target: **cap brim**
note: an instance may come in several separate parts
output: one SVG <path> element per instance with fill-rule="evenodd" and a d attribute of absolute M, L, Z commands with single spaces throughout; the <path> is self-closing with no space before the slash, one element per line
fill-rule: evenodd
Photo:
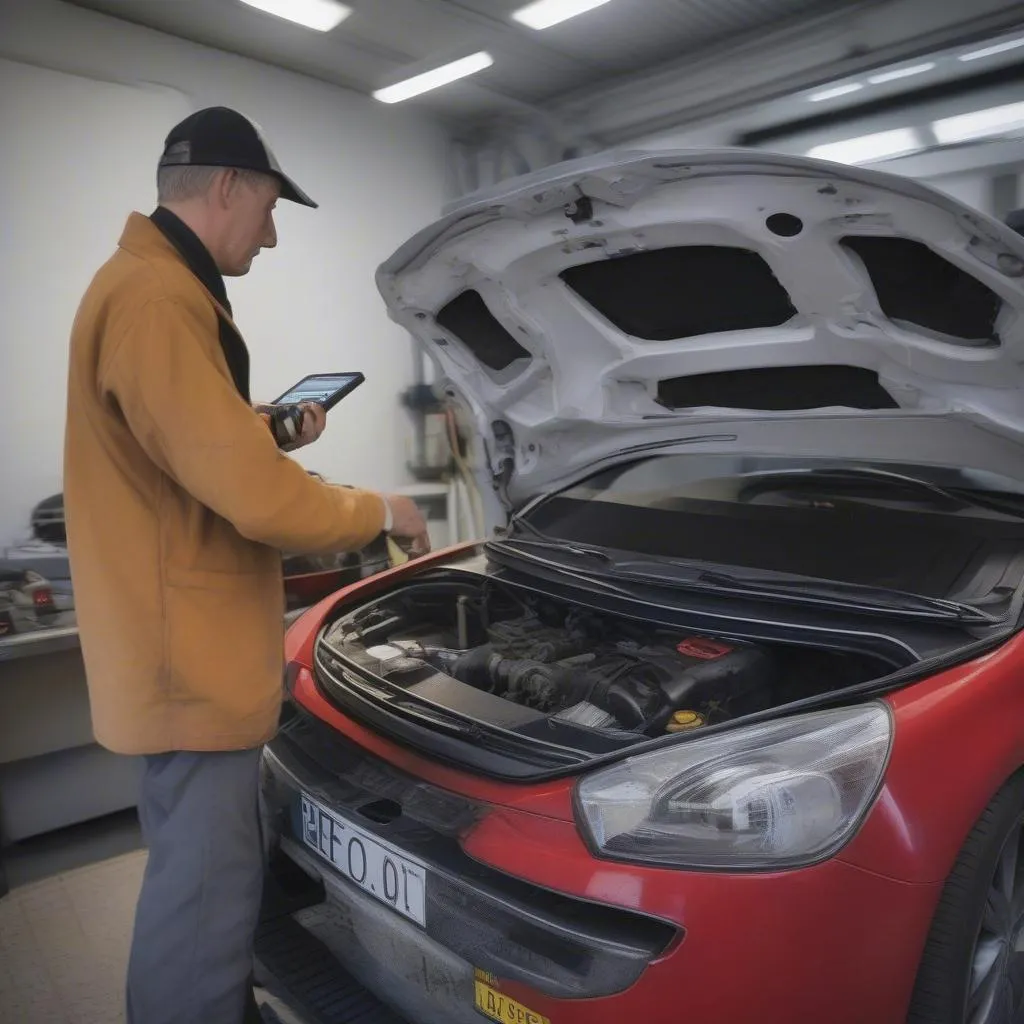
<path fill-rule="evenodd" d="M 278 172 L 276 176 L 278 177 L 281 183 L 280 198 L 311 208 L 318 208 L 319 204 L 312 199 L 289 178 L 285 175 Z"/>

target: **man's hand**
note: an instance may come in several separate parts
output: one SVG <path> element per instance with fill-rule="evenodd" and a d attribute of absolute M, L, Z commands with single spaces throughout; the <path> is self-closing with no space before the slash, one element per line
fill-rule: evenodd
<path fill-rule="evenodd" d="M 411 498 L 401 495 L 384 495 L 384 499 L 391 509 L 392 521 L 390 535 L 403 550 L 413 558 L 420 557 L 430 552 L 430 545 L 425 518 L 419 508 Z"/>
<path fill-rule="evenodd" d="M 320 437 L 326 426 L 326 410 L 317 403 L 307 402 L 298 406 L 302 413 L 301 429 L 298 437 L 292 443 L 282 443 L 279 437 L 278 442 L 282 451 L 291 452 L 314 442 Z M 258 414 L 271 426 L 272 433 L 278 438 L 278 433 L 270 422 L 276 407 L 272 405 L 253 404 L 253 409 Z"/>
<path fill-rule="evenodd" d="M 302 428 L 300 436 L 294 444 L 294 450 L 312 443 L 320 437 L 326 426 L 326 412 L 323 407 L 316 403 L 303 403 L 299 406 L 303 412 Z"/>

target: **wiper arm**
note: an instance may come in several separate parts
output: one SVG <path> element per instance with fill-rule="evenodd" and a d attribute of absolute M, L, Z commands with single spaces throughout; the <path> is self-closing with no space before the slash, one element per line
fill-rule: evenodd
<path fill-rule="evenodd" d="M 518 547 L 526 547 L 561 552 L 577 557 L 589 557 L 597 559 L 607 564 L 612 564 L 615 560 L 607 551 L 601 548 L 569 541 L 564 541 L 545 533 L 526 519 L 518 515 L 512 517 L 507 526 L 496 530 L 497 537 L 488 543 Z M 519 531 L 527 532 L 531 535 L 528 539 L 518 535 Z"/>
<path fill-rule="evenodd" d="M 830 469 L 811 470 L 810 474 L 813 478 L 846 477 L 874 479 L 883 482 L 887 481 L 895 485 L 914 488 L 927 493 L 943 501 L 962 507 L 969 505 L 966 499 L 940 486 L 912 476 L 873 467 L 854 466 Z"/>
<path fill-rule="evenodd" d="M 994 511 L 1018 519 L 1024 519 L 1024 508 L 1015 505 L 1008 501 L 988 497 L 980 492 L 967 488 L 947 488 L 912 476 L 873 467 L 856 466 L 806 471 L 810 479 L 847 478 L 859 478 L 870 479 L 919 490 L 946 504 L 961 509 L 974 507 Z"/>
<path fill-rule="evenodd" d="M 513 548 L 522 547 L 546 550 L 567 554 L 577 557 L 585 557 L 598 560 L 607 565 L 614 565 L 614 558 L 602 549 L 569 542 L 561 542 L 552 540 L 512 537 L 502 537 L 497 540 L 490 541 L 489 545 L 499 545 Z"/>

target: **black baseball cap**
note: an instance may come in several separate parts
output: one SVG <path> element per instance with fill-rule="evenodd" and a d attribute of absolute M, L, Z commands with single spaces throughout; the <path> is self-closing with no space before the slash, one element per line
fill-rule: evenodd
<path fill-rule="evenodd" d="M 281 185 L 281 198 L 315 209 L 319 206 L 283 172 L 261 129 L 257 124 L 238 112 L 227 107 L 211 107 L 193 113 L 173 128 L 166 138 L 164 151 L 159 162 L 159 167 L 186 166 L 207 166 L 243 169 L 261 172 L 277 178 Z"/>

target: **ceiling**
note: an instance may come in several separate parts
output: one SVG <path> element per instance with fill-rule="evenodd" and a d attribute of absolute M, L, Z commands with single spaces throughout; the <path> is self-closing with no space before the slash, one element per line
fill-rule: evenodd
<path fill-rule="evenodd" d="M 208 45 L 251 57 L 366 93 L 423 70 L 485 48 L 494 58 L 494 66 L 482 73 L 409 102 L 460 127 L 483 122 L 495 116 L 548 110 L 562 97 L 578 97 L 665 64 L 697 57 L 726 43 L 754 39 L 767 30 L 776 31 L 820 15 L 876 6 L 880 0 L 618 0 L 541 32 L 517 24 L 509 15 L 526 0 L 345 0 L 354 13 L 331 32 L 321 34 L 268 15 L 234 0 L 176 0 L 172 2 L 141 2 L 137 0 L 67 0 L 72 3 Z"/>
<path fill-rule="evenodd" d="M 544 31 L 530 30 L 510 17 L 527 0 L 343 0 L 354 12 L 331 32 L 319 33 L 264 13 L 236 0 L 61 0 L 190 40 L 272 64 L 365 94 L 482 49 L 495 61 L 487 70 L 401 104 L 441 121 L 448 130 L 453 189 L 457 195 L 585 153 L 665 139 L 675 146 L 749 145 L 757 134 L 798 135 L 810 127 L 841 137 L 855 133 L 840 123 L 876 107 L 908 105 L 924 92 L 946 91 L 931 98 L 949 102 L 973 87 L 996 85 L 984 76 L 1012 73 L 1001 89 L 1014 96 L 1024 80 L 1024 47 L 1007 49 L 980 61 L 965 62 L 966 51 L 1024 37 L 1024 4 L 1017 0 L 616 0 Z M 929 73 L 903 78 L 906 68 L 925 65 Z M 816 102 L 822 89 L 830 94 L 827 102 Z M 893 74 L 879 85 L 879 71 Z"/>

